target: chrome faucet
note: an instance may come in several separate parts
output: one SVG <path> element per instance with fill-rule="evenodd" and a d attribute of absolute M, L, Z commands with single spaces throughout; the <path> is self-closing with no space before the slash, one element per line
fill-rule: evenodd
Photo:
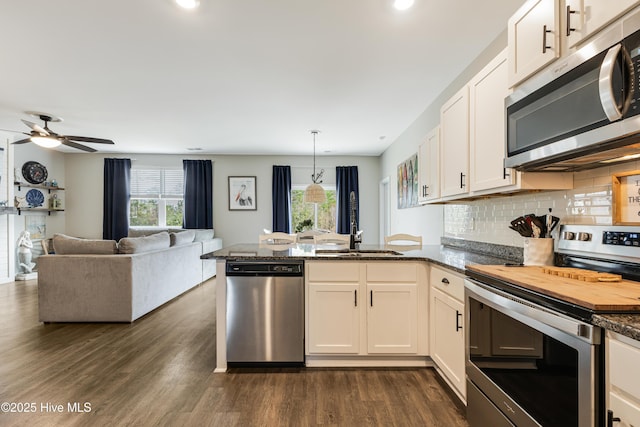
<path fill-rule="evenodd" d="M 353 250 L 357 249 L 362 240 L 362 231 L 357 231 L 356 210 L 356 198 L 355 193 L 353 190 L 350 194 L 350 249 Z"/>

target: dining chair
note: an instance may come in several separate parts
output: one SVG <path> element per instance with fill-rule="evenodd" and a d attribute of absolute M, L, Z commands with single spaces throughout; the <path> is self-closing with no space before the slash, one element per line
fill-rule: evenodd
<path fill-rule="evenodd" d="M 263 234 L 259 235 L 259 243 L 264 244 L 289 244 L 296 243 L 298 237 L 294 234 L 290 234 L 282 232 L 273 232 L 271 233 Z"/>
<path fill-rule="evenodd" d="M 325 233 L 313 236 L 315 244 L 350 244 L 350 234 L 340 234 L 331 232 L 333 233 Z"/>
<path fill-rule="evenodd" d="M 413 235 L 400 233 L 401 234 L 396 234 L 385 236 L 385 245 L 394 244 L 401 244 L 405 245 L 409 242 L 413 242 L 412 244 L 418 245 L 422 245 L 422 237 Z"/>

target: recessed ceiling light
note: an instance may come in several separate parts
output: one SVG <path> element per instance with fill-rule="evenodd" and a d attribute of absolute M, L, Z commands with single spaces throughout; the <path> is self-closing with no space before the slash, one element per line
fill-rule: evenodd
<path fill-rule="evenodd" d="M 185 9 L 194 9 L 198 7 L 201 1 L 197 0 L 175 0 L 175 3 L 179 6 Z"/>
<path fill-rule="evenodd" d="M 395 0 L 394 3 L 394 7 L 398 10 L 404 10 L 408 9 L 414 4 L 414 0 Z"/>

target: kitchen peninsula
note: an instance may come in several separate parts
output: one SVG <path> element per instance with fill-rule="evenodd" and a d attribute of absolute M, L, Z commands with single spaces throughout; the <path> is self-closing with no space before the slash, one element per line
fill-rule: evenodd
<path fill-rule="evenodd" d="M 226 268 L 228 262 L 270 261 L 277 262 L 303 260 L 304 264 L 304 304 L 305 360 L 306 366 L 432 366 L 429 348 L 430 299 L 429 278 L 430 265 L 440 266 L 453 274 L 464 275 L 466 264 L 498 264 L 513 260 L 511 256 L 495 257 L 443 245 L 422 246 L 415 249 L 405 246 L 360 245 L 358 250 L 339 249 L 341 246 L 305 244 L 277 245 L 238 244 L 201 256 L 217 262 L 217 359 L 216 372 L 224 372 L 227 368 L 227 281 Z"/>

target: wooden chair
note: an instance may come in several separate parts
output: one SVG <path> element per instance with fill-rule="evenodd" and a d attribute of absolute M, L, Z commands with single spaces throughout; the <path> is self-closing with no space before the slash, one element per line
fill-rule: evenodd
<path fill-rule="evenodd" d="M 389 236 L 385 236 L 385 245 L 394 245 L 396 244 L 407 245 L 407 242 L 415 242 L 411 245 L 422 245 L 422 236 L 417 236 L 406 234 L 394 234 Z"/>
<path fill-rule="evenodd" d="M 314 244 L 350 244 L 350 235 L 346 234 L 330 233 L 322 233 L 324 234 L 314 235 Z"/>
<path fill-rule="evenodd" d="M 271 232 L 273 233 L 263 234 L 259 235 L 259 244 L 294 244 L 297 240 L 297 236 L 294 234 L 290 234 L 282 232 Z"/>

